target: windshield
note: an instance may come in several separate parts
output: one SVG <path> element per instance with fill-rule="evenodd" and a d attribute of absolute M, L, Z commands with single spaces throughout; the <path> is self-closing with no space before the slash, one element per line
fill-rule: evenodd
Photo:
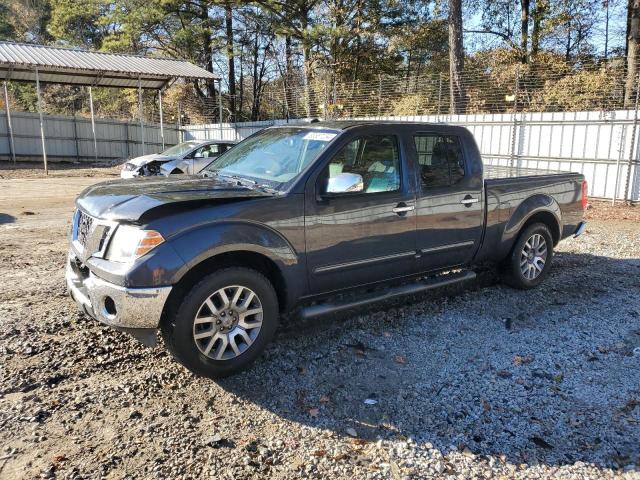
<path fill-rule="evenodd" d="M 197 146 L 203 142 L 196 141 L 188 141 L 176 145 L 162 152 L 161 151 L 161 155 L 169 156 L 180 155 L 184 154 Z"/>
<path fill-rule="evenodd" d="M 282 189 L 303 171 L 337 135 L 337 131 L 297 127 L 266 129 L 243 141 L 215 160 L 201 172 L 205 175 L 209 173 L 225 176 L 235 176 L 249 179 L 276 189 Z"/>

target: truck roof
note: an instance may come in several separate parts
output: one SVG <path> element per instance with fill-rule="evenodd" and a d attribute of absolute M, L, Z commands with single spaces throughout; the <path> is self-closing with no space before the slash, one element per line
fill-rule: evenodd
<path fill-rule="evenodd" d="M 459 128 L 455 126 L 442 123 L 426 122 L 397 121 L 391 120 L 324 120 L 322 121 L 316 121 L 306 124 L 294 126 L 303 126 L 309 128 L 317 128 L 339 130 L 345 130 L 356 127 L 371 125 L 383 125 L 404 126 L 408 125 L 431 126 L 446 126 L 454 128 Z M 282 126 L 289 126 L 287 125 L 279 125 Z"/>

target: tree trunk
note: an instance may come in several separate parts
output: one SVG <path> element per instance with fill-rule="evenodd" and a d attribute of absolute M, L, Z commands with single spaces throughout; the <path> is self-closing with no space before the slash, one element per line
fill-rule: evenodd
<path fill-rule="evenodd" d="M 203 5 L 200 18 L 205 26 L 206 25 L 202 32 L 203 49 L 205 53 L 205 69 L 212 73 L 214 72 L 213 65 L 213 58 L 211 34 L 211 30 L 209 22 L 208 10 Z M 213 80 L 206 82 L 207 94 L 208 97 L 214 99 L 216 95 L 215 82 Z"/>
<path fill-rule="evenodd" d="M 258 26 L 256 23 L 256 30 L 254 39 L 253 52 L 253 69 L 252 102 L 251 120 L 256 122 L 259 118 L 259 109 L 258 86 L 258 68 L 259 46 L 259 39 Z"/>
<path fill-rule="evenodd" d="M 565 48 L 565 61 L 569 62 L 571 55 L 571 26 L 570 22 L 567 22 L 566 26 L 567 34 Z"/>
<path fill-rule="evenodd" d="M 521 8 L 521 41 L 520 45 L 522 52 L 522 56 L 521 60 L 525 65 L 528 61 L 528 36 L 529 22 L 530 0 L 520 0 Z"/>
<path fill-rule="evenodd" d="M 462 80 L 462 76 L 464 69 L 464 57 L 462 27 L 462 0 L 448 0 L 449 10 L 448 22 L 449 38 L 450 87 L 451 114 L 460 114 L 465 112 L 465 92 Z"/>
<path fill-rule="evenodd" d="M 308 28 L 309 22 L 309 10 L 304 10 L 301 14 L 301 24 L 303 35 L 301 41 L 302 45 L 303 63 L 303 68 L 304 96 L 306 116 L 310 118 L 312 113 L 311 108 L 312 103 L 311 94 L 312 67 L 311 62 L 311 40 L 309 37 L 309 32 Z"/>
<path fill-rule="evenodd" d="M 540 39 L 540 34 L 542 27 L 542 23 L 544 18 L 546 14 L 548 4 L 545 2 L 548 0 L 536 0 L 534 9 L 533 14 L 533 25 L 531 39 L 531 57 L 535 57 L 539 51 Z"/>
<path fill-rule="evenodd" d="M 628 54 L 628 44 L 629 46 L 628 40 L 630 35 L 631 23 L 631 19 L 633 8 L 633 6 L 634 0 L 628 0 L 627 5 L 626 29 L 626 33 L 625 37 L 627 40 L 625 43 L 625 58 Z"/>
<path fill-rule="evenodd" d="M 607 60 L 608 56 L 609 33 L 609 23 L 610 15 L 609 4 L 609 0 L 604 0 L 605 14 L 605 34 L 604 55 L 604 59 Z"/>
<path fill-rule="evenodd" d="M 284 92 L 286 111 L 286 117 L 288 121 L 291 109 L 291 87 L 293 83 L 293 73 L 292 44 L 292 40 L 290 35 L 286 35 L 285 40 L 285 73 L 283 81 L 284 85 Z"/>
<path fill-rule="evenodd" d="M 229 100 L 229 104 L 230 116 L 228 120 L 230 122 L 236 122 L 236 96 L 235 73 L 235 60 L 234 49 L 233 26 L 233 10 L 231 4 L 227 3 L 225 7 L 226 45 L 226 51 L 228 63 L 228 78 Z"/>
<path fill-rule="evenodd" d="M 629 26 L 629 33 L 627 39 L 627 75 L 625 89 L 624 105 L 628 108 L 632 106 L 633 102 L 634 85 L 638 74 L 638 55 L 640 51 L 640 0 L 632 0 L 629 6 L 631 9 L 628 15 L 630 19 Z"/>

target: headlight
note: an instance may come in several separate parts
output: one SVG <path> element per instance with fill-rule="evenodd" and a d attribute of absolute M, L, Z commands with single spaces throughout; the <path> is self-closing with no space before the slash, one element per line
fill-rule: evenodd
<path fill-rule="evenodd" d="M 164 242 L 164 239 L 159 232 L 152 230 L 143 230 L 132 226 L 124 225 L 119 225 L 110 241 L 106 255 L 106 259 L 111 261 L 124 263 L 131 262 L 147 253 L 157 246 Z"/>

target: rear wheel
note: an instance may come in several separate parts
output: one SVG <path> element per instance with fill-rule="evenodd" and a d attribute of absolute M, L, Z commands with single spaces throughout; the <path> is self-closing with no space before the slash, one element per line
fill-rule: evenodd
<path fill-rule="evenodd" d="M 536 223 L 523 230 L 519 236 L 510 255 L 505 261 L 503 269 L 503 276 L 505 283 L 515 288 L 528 289 L 538 286 L 548 274 L 553 256 L 553 240 L 548 227 L 542 223 Z"/>
<path fill-rule="evenodd" d="M 278 306 L 276 294 L 269 280 L 257 271 L 241 267 L 222 269 L 207 276 L 190 291 L 181 303 L 172 319 L 164 323 L 161 328 L 165 344 L 174 357 L 183 365 L 196 374 L 213 378 L 219 378 L 233 374 L 245 368 L 258 357 L 273 336 L 278 322 Z"/>

